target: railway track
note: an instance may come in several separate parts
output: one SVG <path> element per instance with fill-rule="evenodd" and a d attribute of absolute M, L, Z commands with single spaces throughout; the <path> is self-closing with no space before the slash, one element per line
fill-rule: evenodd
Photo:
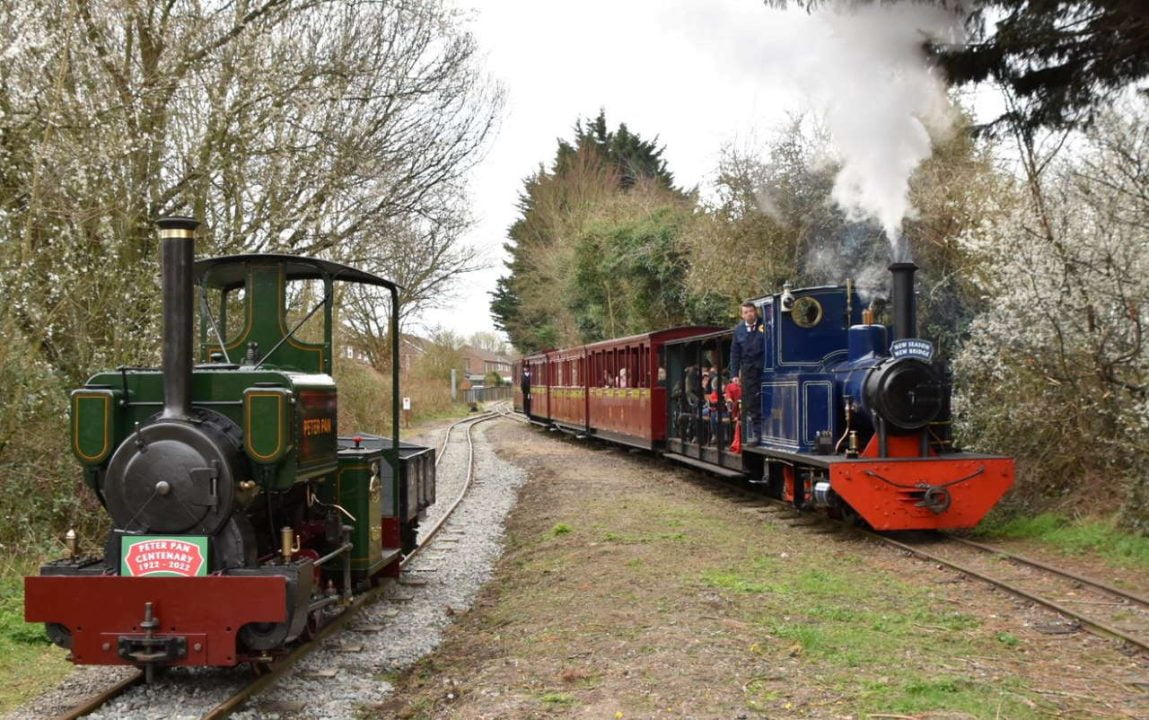
<path fill-rule="evenodd" d="M 1043 630 L 1050 633 L 1071 632 L 1083 628 L 1125 644 L 1129 651 L 1149 653 L 1149 598 L 1134 592 L 990 545 L 947 534 L 929 534 L 906 542 L 877 534 L 866 533 L 880 541 L 914 555 L 992 584 L 1013 594 L 1052 610 L 1066 619 Z"/>
<path fill-rule="evenodd" d="M 1002 549 L 947 533 L 918 533 L 899 539 L 870 531 L 817 514 L 798 511 L 792 504 L 775 499 L 730 480 L 699 471 L 699 477 L 707 477 L 706 486 L 748 507 L 758 507 L 776 513 L 786 513 L 780 518 L 792 525 L 806 527 L 815 532 L 839 531 L 859 534 L 875 542 L 883 543 L 919 558 L 945 566 L 969 577 L 976 578 L 1058 614 L 1062 620 L 1037 628 L 1048 634 L 1070 633 L 1085 629 L 1101 637 L 1122 643 L 1126 652 L 1149 654 L 1149 596 Z M 1005 569 L 1014 570 L 1014 574 L 1005 573 Z"/>
<path fill-rule="evenodd" d="M 285 676 L 291 668 L 343 628 L 363 609 L 383 598 L 387 583 L 358 595 L 346 610 L 328 621 L 309 639 L 272 664 L 255 668 L 254 678 L 201 716 L 205 720 L 217 720 L 228 717 L 245 703 Z M 420 544 L 402 560 L 401 567 L 406 568 L 410 562 L 429 546 L 473 486 L 475 474 L 473 428 L 484 422 L 506 418 L 513 413 L 497 405 L 496 409 L 460 420 L 448 426 L 437 452 L 436 467 L 440 464 L 449 445 L 452 432 L 464 426 L 466 430 L 467 457 L 463 487 L 447 509 L 430 528 L 420 531 Z M 86 699 L 58 717 L 61 720 L 75 720 L 96 711 L 111 701 L 144 681 L 144 672 L 138 671 L 131 676 Z"/>

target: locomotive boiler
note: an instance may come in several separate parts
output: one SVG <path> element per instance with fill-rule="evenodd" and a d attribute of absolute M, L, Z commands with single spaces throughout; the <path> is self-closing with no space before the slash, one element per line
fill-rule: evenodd
<path fill-rule="evenodd" d="M 333 377 L 333 289 L 336 281 L 380 286 L 391 294 L 394 332 L 397 285 L 369 273 L 320 259 L 274 254 L 228 256 L 194 262 L 195 219 L 175 217 L 160 220 L 163 292 L 162 369 L 125 367 L 98 373 L 71 394 L 71 445 L 88 486 L 109 514 L 112 528 L 98 554 L 87 556 L 72 543 L 70 555 L 45 565 L 38 576 L 25 579 L 26 620 L 46 623 L 49 635 L 78 664 L 135 664 L 151 671 L 165 665 L 229 665 L 272 662 L 292 642 L 312 632 L 362 588 L 396 572 L 403 555 L 414 548 L 419 517 L 434 500 L 434 450 L 398 441 L 398 361 L 393 357 L 392 437 L 338 434 L 338 389 Z M 199 364 L 195 364 L 195 310 L 199 311 Z"/>

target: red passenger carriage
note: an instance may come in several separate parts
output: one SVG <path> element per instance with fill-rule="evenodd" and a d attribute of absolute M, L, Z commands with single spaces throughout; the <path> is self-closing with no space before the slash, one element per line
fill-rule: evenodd
<path fill-rule="evenodd" d="M 666 372 L 660 361 L 664 344 L 675 339 L 713 332 L 715 327 L 683 327 L 554 351 L 541 352 L 525 357 L 517 367 L 521 385 L 523 368 L 530 372 L 531 416 L 534 420 L 553 424 L 581 434 L 594 435 L 636 447 L 651 449 L 666 439 L 667 393 Z M 523 407 L 524 399 L 520 386 L 515 395 L 517 409 Z"/>
<path fill-rule="evenodd" d="M 585 430 L 587 422 L 587 398 L 586 353 L 583 346 L 547 353 L 548 374 L 551 384 L 548 390 L 551 420 L 557 425 L 580 431 Z"/>

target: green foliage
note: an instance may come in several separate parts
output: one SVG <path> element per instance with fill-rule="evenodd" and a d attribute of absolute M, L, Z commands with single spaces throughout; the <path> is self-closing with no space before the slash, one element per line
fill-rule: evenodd
<path fill-rule="evenodd" d="M 923 631 L 945 637 L 952 651 L 973 642 L 980 623 L 974 616 L 942 607 L 931 601 L 927 590 L 891 577 L 883 580 L 885 591 L 877 591 L 874 577 L 843 562 L 822 567 L 794 567 L 773 557 L 759 557 L 742 567 L 704 571 L 701 579 L 708 587 L 750 595 L 759 595 L 770 601 L 795 608 L 793 613 L 766 613 L 758 620 L 771 634 L 784 640 L 803 653 L 836 666 L 866 670 L 880 666 L 906 648 L 920 646 Z M 891 611 L 889 598 L 882 593 L 896 595 L 905 605 L 898 612 Z"/>
<path fill-rule="evenodd" d="M 576 699 L 568 693 L 560 692 L 548 692 L 540 696 L 540 701 L 546 705 L 557 707 L 568 707 L 577 703 Z"/>
<path fill-rule="evenodd" d="M 667 188 L 673 187 L 673 178 L 662 156 L 664 148 L 658 148 L 655 142 L 647 141 L 629 131 L 625 123 L 621 123 L 617 131 L 609 131 L 604 109 L 594 120 L 585 123 L 581 120 L 575 124 L 575 140 L 573 144 L 560 140 L 556 163 L 556 172 L 561 174 L 569 163 L 577 162 L 576 157 L 583 149 L 592 148 L 596 154 L 618 170 L 618 184 L 628 190 L 645 177 L 653 179 L 660 185 Z"/>
<path fill-rule="evenodd" d="M 520 204 L 520 217 L 510 230 L 508 276 L 501 279 L 492 297 L 492 315 L 517 348 L 524 351 L 596 340 L 622 333 L 706 320 L 729 313 L 728 308 L 708 292 L 693 292 L 684 285 L 690 259 L 680 241 L 693 220 L 693 200 L 674 187 L 659 148 L 622 126 L 609 131 L 602 113 L 593 122 L 576 124 L 574 142 L 561 141 L 551 170 L 541 169 L 526 181 Z"/>
<path fill-rule="evenodd" d="M 556 537 L 573 532 L 573 528 L 568 524 L 564 523 L 558 523 L 551 529 L 551 534 Z"/>
<path fill-rule="evenodd" d="M 10 643 L 30 645 L 50 645 L 41 623 L 25 623 L 24 618 L 23 594 L 16 578 L 6 578 L 0 584 L 0 643 Z"/>
<path fill-rule="evenodd" d="M 1008 717 L 1021 719 L 1049 717 L 1047 713 L 1037 709 L 1032 701 L 1018 695 L 1016 690 L 1022 689 L 1016 679 L 1006 677 L 1002 682 L 1005 687 L 995 687 L 988 683 L 952 676 L 907 672 L 899 675 L 891 683 L 875 682 L 868 683 L 860 705 L 861 711 L 895 713 L 925 713 L 942 710 L 965 717 L 986 718 Z"/>
<path fill-rule="evenodd" d="M 20 333 L 13 331 L 5 316 L 0 319 L 0 334 L 9 339 L 0 345 L 0 422 L 0 471 L 4 478 L 4 492 L 0 494 L 0 544 L 8 552 L 36 557 L 68 527 L 75 527 L 82 537 L 99 538 L 103 531 L 103 514 L 95 500 L 82 484 L 80 469 L 69 450 L 67 395 L 63 384 L 47 362 L 42 361 Z"/>
<path fill-rule="evenodd" d="M 372 367 L 337 355 L 334 376 L 339 388 L 339 429 L 341 433 L 362 432 L 388 435 L 390 431 L 392 394 L 391 374 L 380 373 Z M 401 396 L 411 398 L 413 419 L 417 420 L 442 416 L 455 411 L 450 399 L 450 370 L 461 366 L 461 354 L 452 338 L 426 344 L 424 353 L 418 357 L 412 368 L 401 376 Z"/>
<path fill-rule="evenodd" d="M 1034 145 L 1021 143 L 1025 181 L 1001 186 L 980 221 L 963 238 L 963 245 L 982 258 L 973 281 L 988 302 L 971 325 L 971 331 L 955 361 L 959 438 L 964 445 L 1015 455 L 1019 460 L 1018 480 L 1010 499 L 1011 508 L 1030 515 L 1049 509 L 1087 513 L 1119 512 L 1126 529 L 1149 534 L 1149 445 L 1145 440 L 1149 425 L 1149 356 L 1143 331 L 1149 320 L 1149 203 L 1144 192 L 1144 168 L 1149 159 L 1149 104 L 1143 99 L 1112 109 L 1062 158 L 1043 157 Z"/>
<path fill-rule="evenodd" d="M 648 213 L 592 221 L 575 240 L 574 274 L 570 304 L 582 339 L 588 341 L 637 333 L 676 325 L 690 319 L 696 322 L 721 321 L 729 314 L 729 306 L 711 294 L 690 295 L 684 289 L 689 260 L 678 240 L 682 232 L 691 220 L 690 208 L 680 205 L 663 205 Z"/>
<path fill-rule="evenodd" d="M 996 634 L 996 638 L 999 642 L 1008 647 L 1015 647 L 1019 645 L 1020 641 L 1016 636 L 1008 632 L 1002 631 Z"/>
<path fill-rule="evenodd" d="M 338 428 L 341 434 L 360 432 L 385 435 L 390 434 L 391 418 L 391 400 L 392 396 L 389 379 L 368 366 L 337 356 L 335 364 L 335 377 L 339 391 Z M 405 394 L 410 389 L 404 388 Z"/>
<path fill-rule="evenodd" d="M 65 660 L 66 652 L 49 643 L 42 623 L 24 623 L 23 592 L 23 575 L 35 571 L 36 563 L 25 556 L 7 552 L 0 559 L 0 675 L 6 679 L 0 686 L 0 714 L 7 713 L 15 706 L 48 689 L 73 670 L 73 666 Z"/>
<path fill-rule="evenodd" d="M 938 61 L 955 84 L 978 82 L 991 78 L 1020 100 L 1003 118 L 1031 132 L 1040 127 L 1075 127 L 1087 122 L 1109 97 L 1130 84 L 1149 76 L 1149 41 L 1144 4 L 1136 0 L 1072 0 L 1054 3 L 1036 3 L 1025 0 L 979 0 L 967 25 L 974 30 L 973 43 L 936 49 Z"/>

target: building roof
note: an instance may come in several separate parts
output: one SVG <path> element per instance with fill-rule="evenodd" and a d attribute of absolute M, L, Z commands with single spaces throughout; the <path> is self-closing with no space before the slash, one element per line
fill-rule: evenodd
<path fill-rule="evenodd" d="M 465 356 L 485 362 L 504 364 L 510 365 L 513 361 L 512 357 L 508 355 L 472 347 L 470 346 L 465 346 L 460 350 Z"/>

